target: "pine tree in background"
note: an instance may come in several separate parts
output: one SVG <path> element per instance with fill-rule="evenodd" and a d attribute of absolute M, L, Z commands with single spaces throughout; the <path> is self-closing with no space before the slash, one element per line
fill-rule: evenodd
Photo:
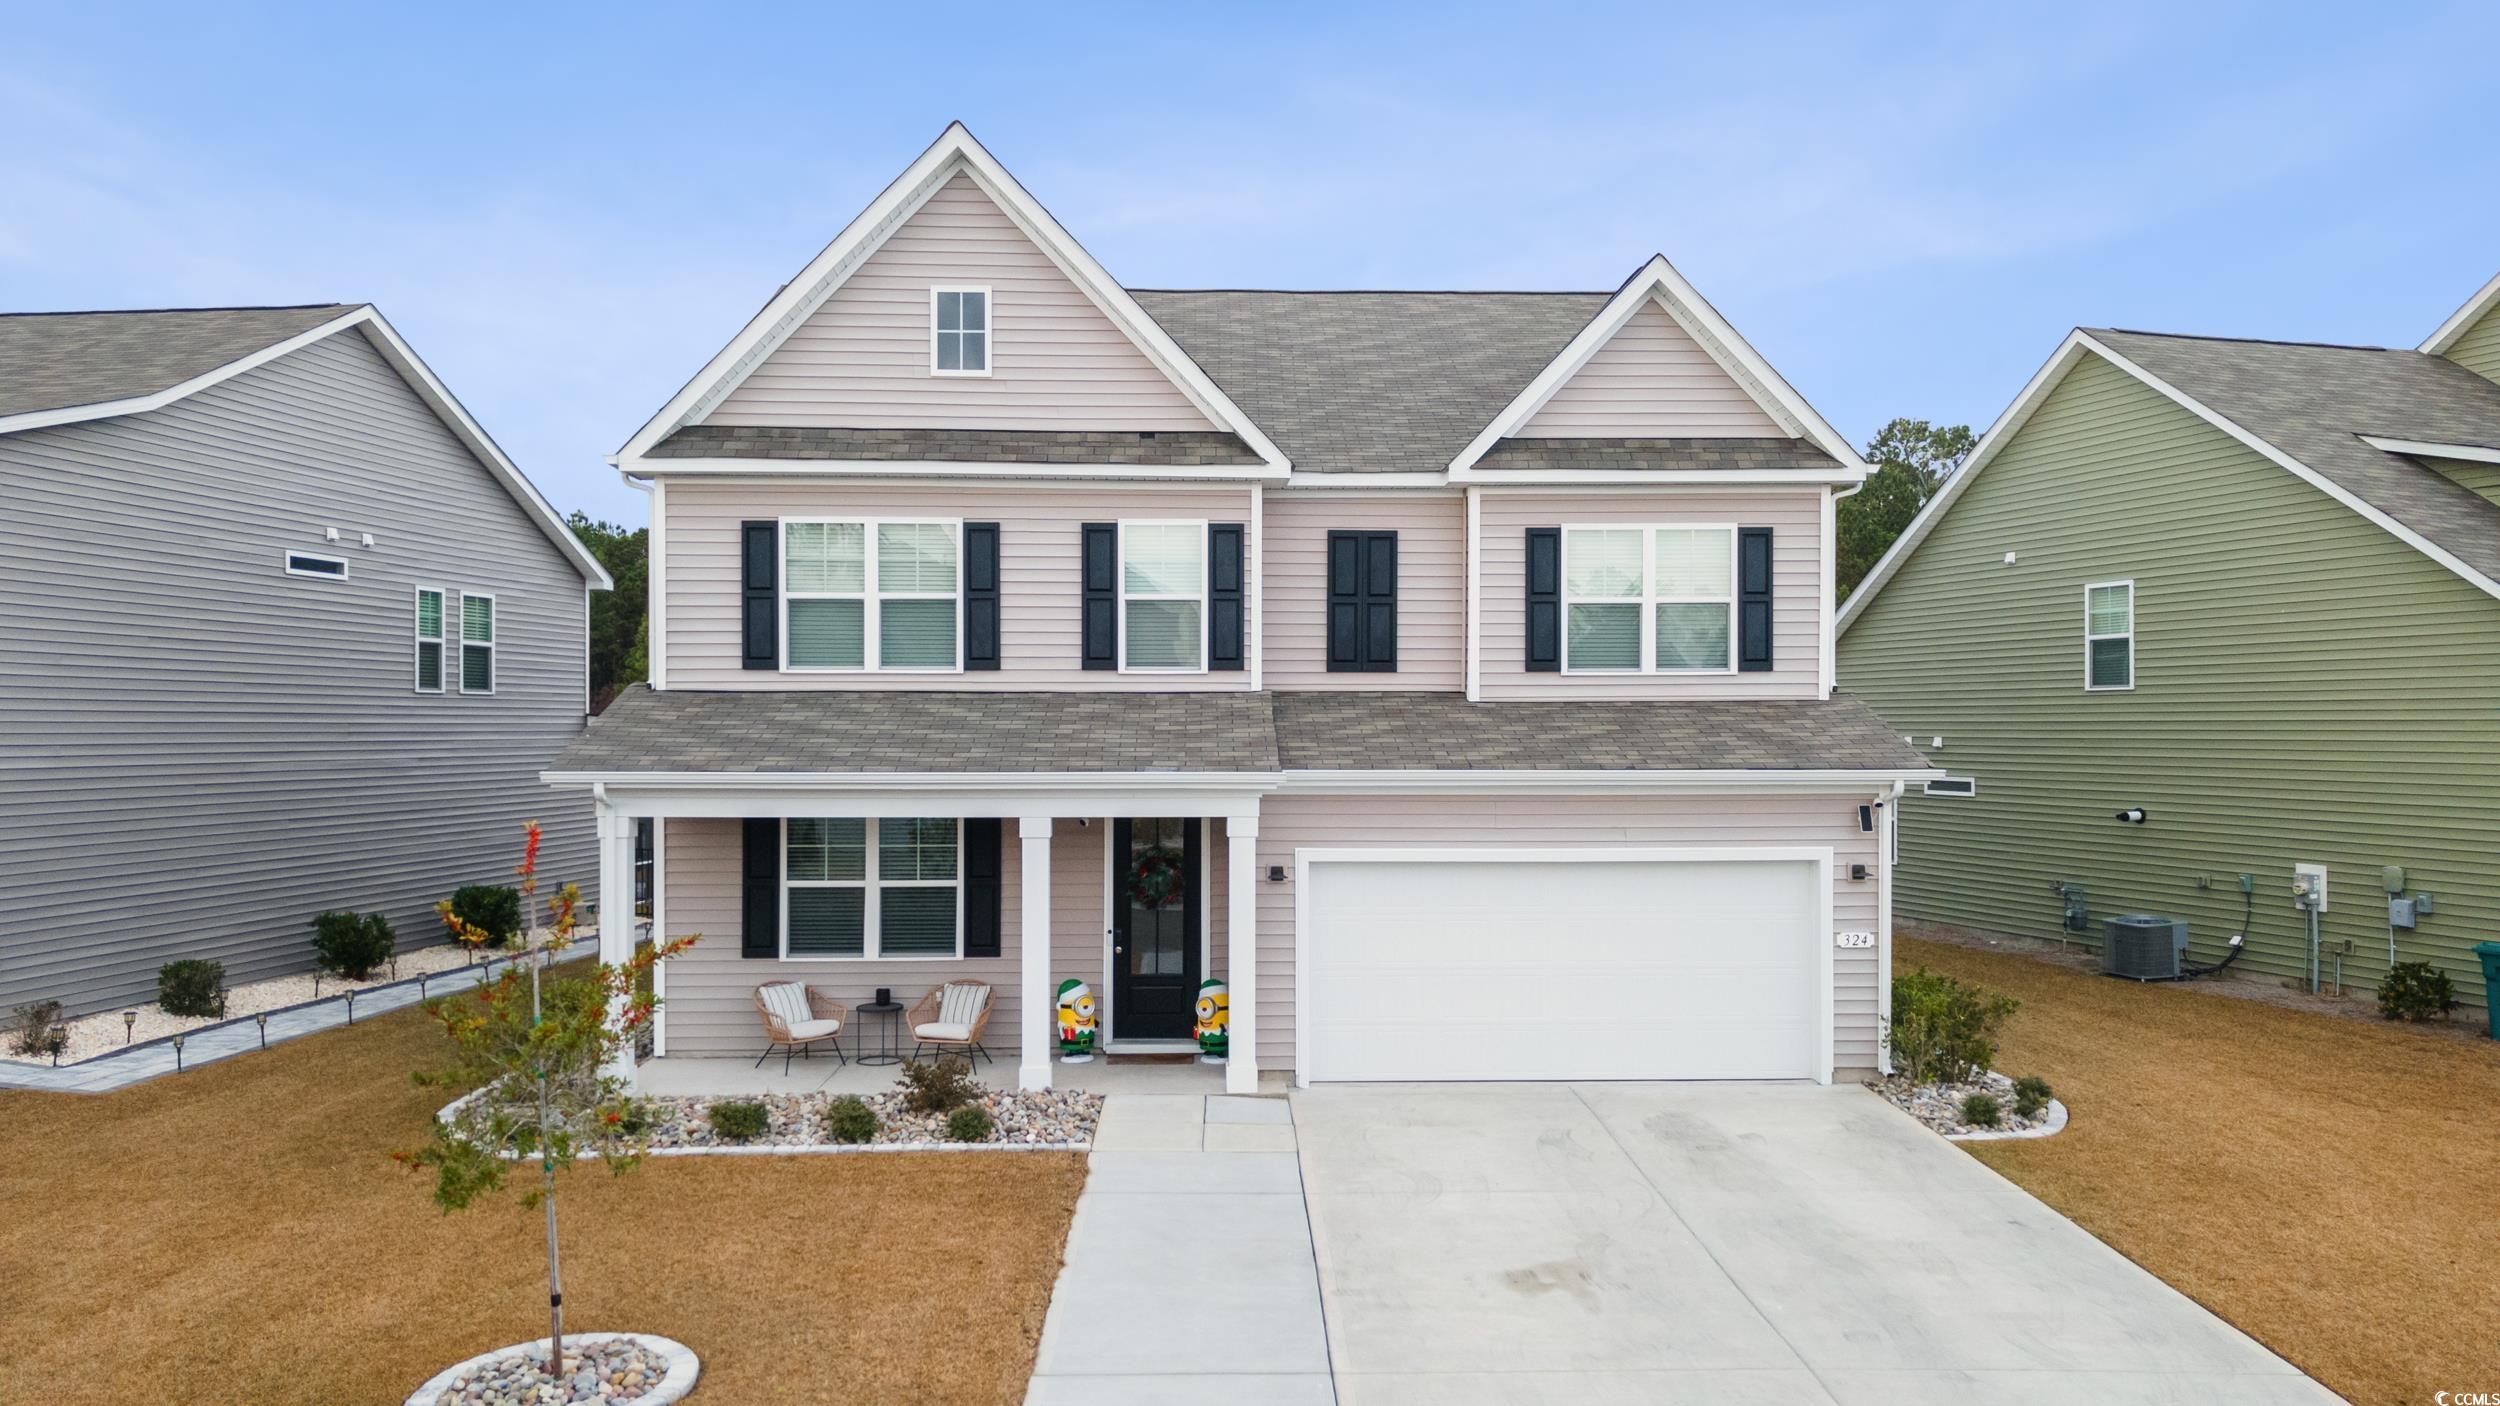
<path fill-rule="evenodd" d="M 648 530 L 595 520 L 578 510 L 569 517 L 568 526 L 613 578 L 614 588 L 591 596 L 590 653 L 592 712 L 600 712 L 624 685 L 647 679 Z"/>
<path fill-rule="evenodd" d="M 1976 443 L 1968 425 L 1935 427 L 1925 420 L 1898 418 L 1886 425 L 1867 445 L 1864 456 L 1875 468 L 1858 493 L 1840 501 L 1836 521 L 1837 599 L 1845 601 L 1946 480 L 1961 467 Z"/>

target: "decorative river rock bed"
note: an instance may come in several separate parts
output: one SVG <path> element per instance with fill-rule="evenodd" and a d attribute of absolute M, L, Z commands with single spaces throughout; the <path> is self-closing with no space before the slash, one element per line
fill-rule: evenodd
<path fill-rule="evenodd" d="M 653 1119 L 649 1144 L 654 1151 L 722 1151 L 740 1148 L 842 1148 L 825 1129 L 825 1113 L 839 1095 L 813 1093 L 801 1095 L 765 1095 L 752 1098 L 654 1097 L 643 1100 Z M 993 1126 L 989 1137 L 973 1144 L 957 1143 L 946 1134 L 947 1115 L 908 1113 L 900 1091 L 858 1095 L 878 1118 L 878 1131 L 868 1147 L 944 1146 L 951 1147 L 1063 1147 L 1089 1145 L 1103 1105 L 1101 1094 L 1056 1089 L 1045 1091 L 990 1090 L 973 1102 L 989 1111 Z M 718 1137 L 706 1117 L 710 1105 L 729 1102 L 758 1102 L 768 1110 L 768 1128 L 761 1136 L 736 1143 Z"/>
<path fill-rule="evenodd" d="M 2014 1110 L 2014 1079 L 1992 1070 L 1970 1081 L 1958 1083 L 1914 1083 L 1899 1073 L 1864 1085 L 1948 1139 L 1965 1140 L 2048 1136 L 2063 1129 L 2068 1115 L 2063 1103 L 2054 1100 L 2032 1117 L 2019 1117 Z M 1975 1126 L 1962 1121 L 1961 1104 L 1966 1096 L 1979 1093 L 1991 1095 L 1999 1103 L 2000 1118 L 1994 1127 Z"/>
<path fill-rule="evenodd" d="M 648 1334 L 568 1334 L 562 1374 L 547 1372 L 548 1340 L 497 1350 L 444 1371 L 407 1398 L 406 1406 L 575 1406 L 579 1403 L 638 1402 L 645 1406 L 667 1406 L 684 1398 L 698 1379 L 699 1365 L 692 1351 L 672 1340 Z"/>

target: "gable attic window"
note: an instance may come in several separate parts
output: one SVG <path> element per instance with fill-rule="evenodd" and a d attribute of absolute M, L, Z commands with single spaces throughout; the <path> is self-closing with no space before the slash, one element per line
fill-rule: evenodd
<path fill-rule="evenodd" d="M 2133 689 L 2133 582 L 2129 580 L 2086 585 L 2085 596 L 2087 691 L 2120 691 Z"/>
<path fill-rule="evenodd" d="M 349 575 L 349 563 L 342 558 L 288 550 L 284 555 L 283 562 L 285 574 L 332 579 L 347 579 Z"/>
<path fill-rule="evenodd" d="M 989 288 L 932 288 L 932 372 L 937 375 L 984 376 L 989 375 Z"/>

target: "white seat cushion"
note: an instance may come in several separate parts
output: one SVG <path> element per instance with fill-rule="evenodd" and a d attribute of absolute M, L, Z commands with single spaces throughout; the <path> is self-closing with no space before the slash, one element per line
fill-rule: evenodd
<path fill-rule="evenodd" d="M 767 984 L 762 990 L 766 1006 L 781 1022 L 795 1033 L 797 1025 L 814 1022 L 814 1016 L 802 986 L 790 983 Z"/>
<path fill-rule="evenodd" d="M 938 1015 L 940 1023 L 968 1028 L 986 1004 L 989 992 L 985 986 L 968 983 L 950 983 L 944 988 Z"/>
<path fill-rule="evenodd" d="M 786 1022 L 786 1026 L 793 1041 L 803 1041 L 827 1037 L 836 1034 L 842 1026 L 838 1020 L 826 1019 L 812 1020 Z"/>
<path fill-rule="evenodd" d="M 971 1039 L 971 1029 L 969 1023 L 961 1023 L 940 1021 L 921 1024 L 914 1027 L 915 1038 L 926 1041 L 962 1043 Z"/>

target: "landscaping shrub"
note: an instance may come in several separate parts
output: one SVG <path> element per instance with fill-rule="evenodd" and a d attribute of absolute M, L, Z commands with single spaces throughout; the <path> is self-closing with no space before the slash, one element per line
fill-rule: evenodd
<path fill-rule="evenodd" d="M 2002 1114 L 2000 1102 L 1994 1095 L 1981 1092 L 1967 1095 L 1961 1100 L 1959 1107 L 1962 1122 L 1970 1127 L 1991 1128 L 2000 1124 Z"/>
<path fill-rule="evenodd" d="M 2024 1076 L 2014 1082 L 2013 1109 L 2017 1116 L 2028 1119 L 2037 1116 L 2045 1110 L 2053 1099 L 2053 1091 L 2048 1081 L 2037 1076 Z"/>
<path fill-rule="evenodd" d="M 2002 1024 L 2020 1007 L 2016 1000 L 1949 976 L 1920 969 L 1893 977 L 1892 1017 L 1888 1033 L 1895 1064 L 1916 1083 L 1965 1082 L 1992 1067 Z"/>
<path fill-rule="evenodd" d="M 947 1113 L 979 1097 L 983 1089 L 972 1077 L 969 1061 L 962 1057 L 949 1055 L 930 1063 L 913 1062 L 905 1065 L 900 1080 L 907 1108 L 912 1112 L 926 1114 Z"/>
<path fill-rule="evenodd" d="M 763 1103 L 752 1101 L 729 1101 L 712 1104 L 707 1111 L 707 1118 L 715 1134 L 726 1142 L 743 1143 L 765 1134 L 769 1127 L 769 1112 Z"/>
<path fill-rule="evenodd" d="M 518 888 L 498 885 L 468 885 L 456 890 L 450 901 L 450 915 L 474 929 L 485 932 L 494 947 L 510 947 L 521 933 L 522 901 Z"/>
<path fill-rule="evenodd" d="M 2456 1002 L 2450 978 L 2427 962 L 2415 961 L 2393 964 L 2380 985 L 2377 995 L 2379 1010 L 2383 1018 L 2416 1022 L 2445 1018 Z"/>
<path fill-rule="evenodd" d="M 209 1017 L 222 1015 L 227 1004 L 222 963 L 201 959 L 182 959 L 162 965 L 159 975 L 159 1003 L 168 1014 L 187 1017 Z"/>
<path fill-rule="evenodd" d="M 992 1132 L 993 1120 L 987 1108 L 978 1104 L 965 1104 L 954 1109 L 948 1116 L 947 1131 L 949 1139 L 958 1142 L 977 1142 L 986 1140 Z"/>
<path fill-rule="evenodd" d="M 381 913 L 325 912 L 313 919 L 315 956 L 320 969 L 348 980 L 366 980 L 390 963 L 395 955 L 395 932 Z"/>
<path fill-rule="evenodd" d="M 18 1006 L 15 1011 L 10 1036 L 11 1053 L 32 1058 L 56 1057 L 67 1049 L 68 1031 L 62 1019 L 62 1003 L 57 1000 L 46 1000 Z"/>
<path fill-rule="evenodd" d="M 827 1110 L 824 1120 L 828 1136 L 837 1143 L 862 1144 L 872 1141 L 880 1127 L 876 1116 L 863 1099 L 856 1095 L 844 1095 L 833 1102 Z"/>

